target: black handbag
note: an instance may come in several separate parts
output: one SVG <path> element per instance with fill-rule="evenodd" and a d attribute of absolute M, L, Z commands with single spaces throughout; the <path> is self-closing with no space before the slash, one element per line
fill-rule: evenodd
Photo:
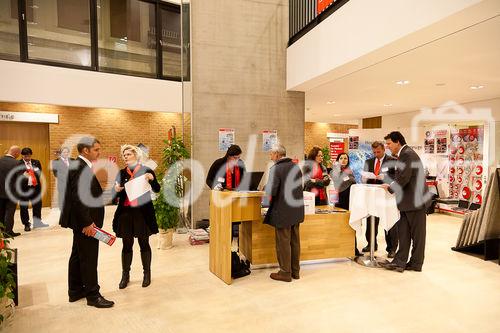
<path fill-rule="evenodd" d="M 240 259 L 238 253 L 233 251 L 232 253 L 231 251 L 231 274 L 232 278 L 238 278 L 249 275 L 251 273 L 250 268 L 250 263 L 248 260 L 244 261 Z"/>

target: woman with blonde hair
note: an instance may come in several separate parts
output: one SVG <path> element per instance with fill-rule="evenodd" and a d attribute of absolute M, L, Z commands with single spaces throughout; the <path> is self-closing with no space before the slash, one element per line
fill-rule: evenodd
<path fill-rule="evenodd" d="M 157 180 L 154 171 L 147 167 L 141 164 L 142 152 L 138 147 L 131 145 L 123 145 L 121 148 L 121 154 L 126 165 L 117 175 L 113 192 L 113 197 L 118 199 L 118 206 L 115 213 L 113 221 L 113 230 L 119 238 L 122 238 L 123 246 L 121 258 L 122 260 L 122 277 L 118 287 L 123 290 L 128 285 L 130 278 L 130 270 L 133 254 L 133 248 L 134 238 L 137 238 L 139 243 L 144 274 L 142 287 L 147 287 L 151 282 L 151 248 L 149 244 L 149 235 L 158 233 L 158 229 L 150 191 L 133 200 L 129 200 L 126 191 L 124 191 L 125 184 L 133 179 L 144 176 L 151 186 L 152 190 L 157 193 L 160 191 L 160 185 Z"/>

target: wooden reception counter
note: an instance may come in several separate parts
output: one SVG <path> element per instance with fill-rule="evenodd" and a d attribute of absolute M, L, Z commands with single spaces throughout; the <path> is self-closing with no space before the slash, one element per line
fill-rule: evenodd
<path fill-rule="evenodd" d="M 209 267 L 211 272 L 228 284 L 232 283 L 231 272 L 231 238 L 232 222 L 241 222 L 239 241 L 240 252 L 254 265 L 271 264 L 277 263 L 275 244 L 275 228 L 262 223 L 261 202 L 264 192 L 244 192 L 212 191 L 210 202 L 210 242 Z M 355 232 L 349 225 L 349 212 L 342 209 L 325 207 L 319 207 L 332 212 L 325 214 L 306 215 L 304 222 L 300 225 L 301 248 L 300 261 L 350 257 L 354 255 Z"/>
<path fill-rule="evenodd" d="M 331 208 L 327 207 L 317 207 L 326 210 L 330 210 L 331 213 L 323 214 L 305 215 L 305 220 L 300 226 L 301 261 L 350 257 L 354 256 L 355 236 L 355 230 L 349 226 L 349 212 L 339 208 Z M 239 243 L 240 251 L 253 265 L 272 264 L 277 263 L 275 243 L 275 228 L 265 224 L 261 220 L 257 222 L 241 224 L 240 229 Z"/>

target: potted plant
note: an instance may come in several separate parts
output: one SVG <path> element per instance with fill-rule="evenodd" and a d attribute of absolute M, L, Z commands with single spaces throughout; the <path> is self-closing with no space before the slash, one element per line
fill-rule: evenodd
<path fill-rule="evenodd" d="M 9 248 L 9 240 L 5 238 L 3 232 L 0 231 L 0 331 L 9 324 L 9 319 L 12 318 L 14 311 L 14 295 L 13 290 L 15 286 L 15 277 L 11 267 L 11 262 L 14 252 L 15 251 Z"/>
<path fill-rule="evenodd" d="M 325 168 L 330 169 L 331 169 L 332 165 L 332 163 L 330 155 L 330 150 L 329 146 L 324 146 L 326 147 L 321 148 L 321 150 L 323 154 L 323 159 L 322 163 Z"/>
<path fill-rule="evenodd" d="M 168 133 L 168 139 L 163 141 L 166 144 L 163 150 L 163 154 L 161 170 L 161 190 L 159 194 L 153 202 L 155 208 L 156 218 L 160 233 L 158 237 L 158 249 L 166 249 L 172 247 L 173 232 L 178 225 L 181 218 L 181 198 L 183 198 L 186 179 L 182 172 L 183 168 L 182 163 L 177 163 L 189 157 L 189 152 L 180 138 L 176 137 L 175 127 L 171 128 Z"/>

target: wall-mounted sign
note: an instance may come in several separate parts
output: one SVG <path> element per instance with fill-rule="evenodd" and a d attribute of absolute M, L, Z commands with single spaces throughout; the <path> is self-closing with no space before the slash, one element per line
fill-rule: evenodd
<path fill-rule="evenodd" d="M 322 12 L 334 2 L 336 0 L 317 0 L 317 14 L 319 14 Z"/>
<path fill-rule="evenodd" d="M 263 144 L 263 151 L 268 153 L 271 149 L 273 145 L 277 144 L 278 141 L 277 130 L 265 130 L 262 132 Z"/>
<path fill-rule="evenodd" d="M 337 160 L 338 155 L 339 155 L 345 151 L 345 145 L 343 140 L 338 140 L 334 141 L 330 141 L 330 158 L 332 162 Z"/>
<path fill-rule="evenodd" d="M 0 121 L 22 122 L 43 123 L 55 123 L 55 124 L 59 123 L 58 114 L 34 113 L 22 112 L 18 112 L 0 111 Z"/>
<path fill-rule="evenodd" d="M 224 128 L 219 128 L 219 151 L 227 151 L 227 150 L 235 141 L 234 139 L 235 131 L 234 129 Z"/>

